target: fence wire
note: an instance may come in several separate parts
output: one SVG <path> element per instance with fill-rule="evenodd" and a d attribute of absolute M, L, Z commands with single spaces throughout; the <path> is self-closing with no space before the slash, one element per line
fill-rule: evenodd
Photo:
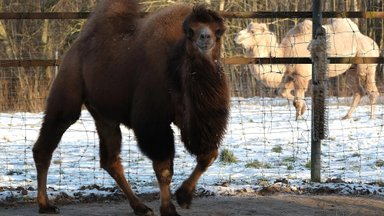
<path fill-rule="evenodd" d="M 253 97 L 255 98 L 232 98 L 232 111 L 228 131 L 221 148 L 221 154 L 227 150 L 233 154 L 231 159 L 219 158 L 202 178 L 200 185 L 218 185 L 226 183 L 236 186 L 247 185 L 256 185 L 261 181 L 273 182 L 279 179 L 287 179 L 295 181 L 306 181 L 310 179 L 310 139 L 311 125 L 309 116 L 305 114 L 305 120 L 296 121 L 293 108 L 287 100 L 276 98 Z M 329 137 L 323 143 L 322 177 L 324 180 L 337 178 L 350 182 L 360 182 L 369 183 L 382 182 L 384 175 L 384 167 L 382 155 L 384 155 L 383 116 L 383 105 L 378 107 L 379 117 L 374 120 L 369 120 L 369 105 L 361 106 L 352 120 L 339 120 L 348 107 L 339 100 L 332 97 L 329 101 Z M 99 166 L 99 159 L 98 138 L 92 118 L 87 111 L 83 111 L 80 120 L 70 127 L 63 137 L 61 142 L 52 159 L 48 182 L 49 186 L 58 190 L 76 190 L 80 188 L 95 185 L 102 187 L 116 187 L 113 179 L 103 170 Z M 10 114 L 2 113 L 0 117 L 1 121 L 0 133 L 1 169 L 0 177 L 1 187 L 36 187 L 36 174 L 31 149 L 37 137 L 43 114 L 23 113 L 14 113 Z M 138 149 L 132 131 L 123 127 L 123 147 L 121 156 L 127 177 L 136 189 L 143 192 L 143 188 L 151 191 L 156 190 L 157 186 L 151 163 Z M 174 187 L 178 186 L 193 169 L 195 161 L 185 150 L 180 140 L 178 131 L 175 127 L 176 135 L 176 148 Z"/>
<path fill-rule="evenodd" d="M 254 187 L 279 181 L 294 183 L 308 182 L 310 178 L 311 138 L 311 99 L 309 93 L 305 94 L 303 100 L 307 104 L 302 120 L 296 120 L 296 111 L 291 101 L 277 96 L 275 88 L 268 88 L 254 75 L 254 71 L 245 65 L 226 65 L 226 70 L 232 89 L 231 114 L 228 130 L 220 150 L 220 156 L 199 181 L 198 188 L 206 188 L 218 186 L 230 186 L 234 188 L 246 186 Z M 384 113 L 383 98 L 379 97 L 376 107 L 375 119 L 370 120 L 370 108 L 368 98 L 364 97 L 351 119 L 341 120 L 350 107 L 353 84 L 350 73 L 345 73 L 329 80 L 329 95 L 326 100 L 328 112 L 328 137 L 322 143 L 322 180 L 329 182 L 340 182 L 375 184 L 383 188 L 384 176 L 384 129 L 383 125 Z M 55 72 L 55 67 L 43 67 L 17 68 L 1 68 L 0 85 L 0 200 L 12 197 L 8 192 L 20 187 L 28 189 L 30 195 L 35 198 L 36 188 L 36 174 L 32 154 L 32 147 L 38 135 L 43 116 L 44 101 Z M 99 141 L 92 118 L 87 111 L 83 110 L 80 119 L 68 129 L 53 156 L 49 174 L 48 185 L 51 191 L 70 191 L 74 197 L 79 196 L 77 192 L 86 189 L 97 189 L 109 193 L 114 192 L 117 187 L 113 180 L 99 165 Z M 13 53 L 20 59 L 36 56 L 40 58 L 51 59 L 56 51 L 62 53 L 77 36 L 81 20 L 63 21 L 30 20 L 22 21 L 11 20 L 3 23 L 4 29 L 12 29 L 8 38 L 15 38 L 9 46 L 11 51 L 2 48 L 1 58 L 6 59 Z M 134 190 L 141 193 L 157 191 L 157 182 L 150 162 L 138 149 L 133 132 L 122 126 L 123 143 L 121 156 L 126 175 Z M 278 42 L 300 20 L 294 19 L 278 20 L 269 18 L 256 20 L 246 19 L 228 20 L 229 29 L 225 38 L 224 57 L 246 54 L 243 48 L 234 44 L 235 35 L 251 21 L 270 23 L 269 30 L 274 32 Z M 176 188 L 191 173 L 195 163 L 195 158 L 189 155 L 183 146 L 178 129 L 174 127 L 176 140 L 176 154 L 172 189 Z M 43 50 L 41 41 L 21 36 L 19 26 L 26 26 L 32 36 L 39 31 L 31 27 L 34 23 L 44 27 L 47 23 L 53 28 L 51 40 L 59 46 Z M 379 65 L 376 70 L 378 90 L 381 95 L 384 91 L 382 86 L 384 75 L 383 67 Z M 382 50 L 384 44 L 375 32 L 371 34 Z M 382 27 L 375 22 L 367 22 L 368 26 L 373 26 L 383 32 Z M 269 7 L 273 7 L 273 1 L 266 1 L 265 5 L 255 5 L 257 9 L 270 3 Z M 273 66 L 266 63 L 254 65 L 266 68 Z M 27 44 L 33 44 L 36 49 L 28 50 Z M 252 10 L 251 4 L 242 9 Z M 305 2 L 308 11 L 310 1 Z M 72 31 L 66 35 L 57 32 L 67 32 Z M 77 7 L 81 8 L 79 1 L 76 2 Z M 294 35 L 292 43 L 296 40 Z"/>

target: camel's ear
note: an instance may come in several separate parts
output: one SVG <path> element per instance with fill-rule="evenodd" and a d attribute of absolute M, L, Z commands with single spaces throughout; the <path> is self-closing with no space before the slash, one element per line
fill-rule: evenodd
<path fill-rule="evenodd" d="M 182 23 L 184 24 L 182 25 L 184 33 L 189 40 L 192 40 L 194 35 L 194 31 L 191 27 L 190 29 L 189 22 L 190 21 L 186 20 Z"/>
<path fill-rule="evenodd" d="M 248 27 L 248 31 L 254 32 L 255 30 L 260 33 L 264 33 L 265 31 L 269 31 L 269 29 L 266 24 L 262 23 L 253 23 L 253 22 L 249 24 Z"/>
<path fill-rule="evenodd" d="M 259 29 L 263 32 L 269 31 L 269 30 L 268 26 L 264 23 L 259 23 Z"/>

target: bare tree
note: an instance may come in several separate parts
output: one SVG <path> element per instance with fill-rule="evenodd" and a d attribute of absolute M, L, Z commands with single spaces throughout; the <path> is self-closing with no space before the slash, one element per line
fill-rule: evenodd
<path fill-rule="evenodd" d="M 0 59 L 53 59 L 56 52 L 64 53 L 77 37 L 85 20 L 0 20 Z M 54 76 L 54 68 L 48 67 L 46 68 L 33 68 L 29 69 L 21 68 L 2 69 L 0 76 L 0 110 L 17 110 L 38 111 L 42 109 L 49 85 Z M 310 11 L 313 0 L 188 0 L 159 0 L 155 1 L 147 0 L 140 3 L 144 11 L 154 11 L 171 4 L 178 2 L 195 3 L 199 2 L 209 4 L 214 10 L 231 11 Z M 4 12 L 68 12 L 91 11 L 93 7 L 99 0 L 9 0 L 0 2 L 0 10 Z M 236 47 L 233 41 L 234 35 L 252 21 L 270 23 L 269 27 L 277 33 L 278 38 L 282 38 L 290 28 L 303 19 L 287 19 L 266 18 L 262 19 L 227 19 L 228 30 L 225 39 L 223 56 L 241 55 L 244 51 L 240 47 Z M 258 95 L 271 96 L 275 93 L 259 87 L 261 86 L 243 66 L 232 66 L 226 65 L 234 91 L 242 94 L 238 96 L 253 96 Z M 322 9 L 330 11 L 384 11 L 383 0 L 325 0 Z M 384 24 L 383 19 L 358 19 L 360 30 L 371 37 L 384 49 Z M 346 95 L 348 87 L 345 87 L 345 81 L 343 77 L 338 77 L 337 85 L 341 92 L 329 90 L 340 95 Z M 380 69 L 377 78 L 384 79 L 382 68 Z"/>

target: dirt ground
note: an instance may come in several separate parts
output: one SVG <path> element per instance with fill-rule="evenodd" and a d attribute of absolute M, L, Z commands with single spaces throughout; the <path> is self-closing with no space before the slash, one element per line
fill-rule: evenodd
<path fill-rule="evenodd" d="M 302 216 L 306 215 L 311 216 L 329 216 L 327 215 L 341 216 L 345 215 L 367 216 L 371 215 L 384 216 L 384 198 L 362 196 L 358 197 L 330 195 L 319 195 L 315 196 L 303 195 L 293 195 L 282 194 L 278 195 L 258 196 L 260 195 L 245 196 L 233 196 L 227 197 L 219 196 L 215 197 L 195 198 L 191 209 L 182 209 L 178 208 L 178 214 L 185 216 L 225 216 L 233 215 L 244 216 L 249 215 L 256 216 L 260 215 L 295 216 L 299 215 Z M 61 215 L 94 215 L 92 216 L 101 215 L 125 215 L 129 216 L 134 215 L 132 209 L 129 207 L 128 202 L 99 202 L 95 203 L 76 203 L 58 206 L 61 210 Z M 25 215 L 32 216 L 37 215 L 37 206 L 34 204 L 21 204 L 13 207 L 0 207 L 0 216 L 6 216 Z M 154 211 L 159 216 L 159 201 L 154 201 L 146 202 Z"/>

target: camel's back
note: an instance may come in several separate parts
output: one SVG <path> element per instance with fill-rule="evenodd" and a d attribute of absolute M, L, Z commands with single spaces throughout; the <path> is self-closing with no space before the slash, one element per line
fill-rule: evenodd
<path fill-rule="evenodd" d="M 343 18 L 335 18 L 329 20 L 327 24 L 324 26 L 326 29 L 328 37 L 327 38 L 329 46 L 328 51 L 328 55 L 334 57 L 334 56 L 341 57 L 346 57 L 355 56 L 357 51 L 357 37 L 361 34 L 356 24 L 349 19 Z"/>
<path fill-rule="evenodd" d="M 137 37 L 140 44 L 142 44 L 144 49 L 152 50 L 150 52 L 163 52 L 165 48 L 169 48 L 173 44 L 177 43 L 183 37 L 182 24 L 185 19 L 192 11 L 192 7 L 182 4 L 178 4 L 163 9 L 150 15 L 146 18 L 142 20 L 139 26 Z"/>
<path fill-rule="evenodd" d="M 132 27 L 121 32 L 117 31 L 110 33 L 106 33 L 97 29 L 92 33 L 82 34 L 91 36 L 87 39 L 85 36 L 78 42 L 77 49 L 81 53 L 82 73 L 83 74 L 86 94 L 86 99 L 90 107 L 109 118 L 121 121 L 130 126 L 131 118 L 130 113 L 144 112 L 138 108 L 149 103 L 153 105 L 145 110 L 149 113 L 166 113 L 165 111 L 170 108 L 170 101 L 167 70 L 168 62 L 177 43 L 183 38 L 182 24 L 193 8 L 185 5 L 175 5 L 153 13 L 145 18 L 130 19 L 133 15 L 122 19 Z M 110 29 L 119 29 L 120 25 L 112 24 Z M 101 26 L 103 23 L 97 22 L 94 27 Z M 105 19 L 96 17 L 95 20 L 103 21 Z M 99 12 L 99 17 L 103 14 Z"/>
<path fill-rule="evenodd" d="M 379 57 L 380 55 L 380 50 L 376 42 L 371 38 L 365 35 L 361 34 L 357 37 L 358 44 L 357 45 L 357 56 L 362 57 Z"/>
<path fill-rule="evenodd" d="M 299 23 L 290 30 L 289 30 L 287 34 L 282 40 L 280 46 L 282 49 L 285 57 L 297 57 L 310 56 L 309 50 L 307 48 L 309 44 L 312 39 L 312 21 L 308 20 L 304 20 L 303 22 Z"/>
<path fill-rule="evenodd" d="M 80 35 L 79 40 L 83 39 L 86 40 L 96 35 L 100 38 L 109 38 L 116 34 L 131 32 L 134 30 L 134 27 L 139 16 L 139 7 L 137 1 L 133 0 L 129 1 L 124 0 L 104 1 L 100 1 L 100 3 L 95 7 L 94 11 L 90 17 L 87 21 Z"/>

